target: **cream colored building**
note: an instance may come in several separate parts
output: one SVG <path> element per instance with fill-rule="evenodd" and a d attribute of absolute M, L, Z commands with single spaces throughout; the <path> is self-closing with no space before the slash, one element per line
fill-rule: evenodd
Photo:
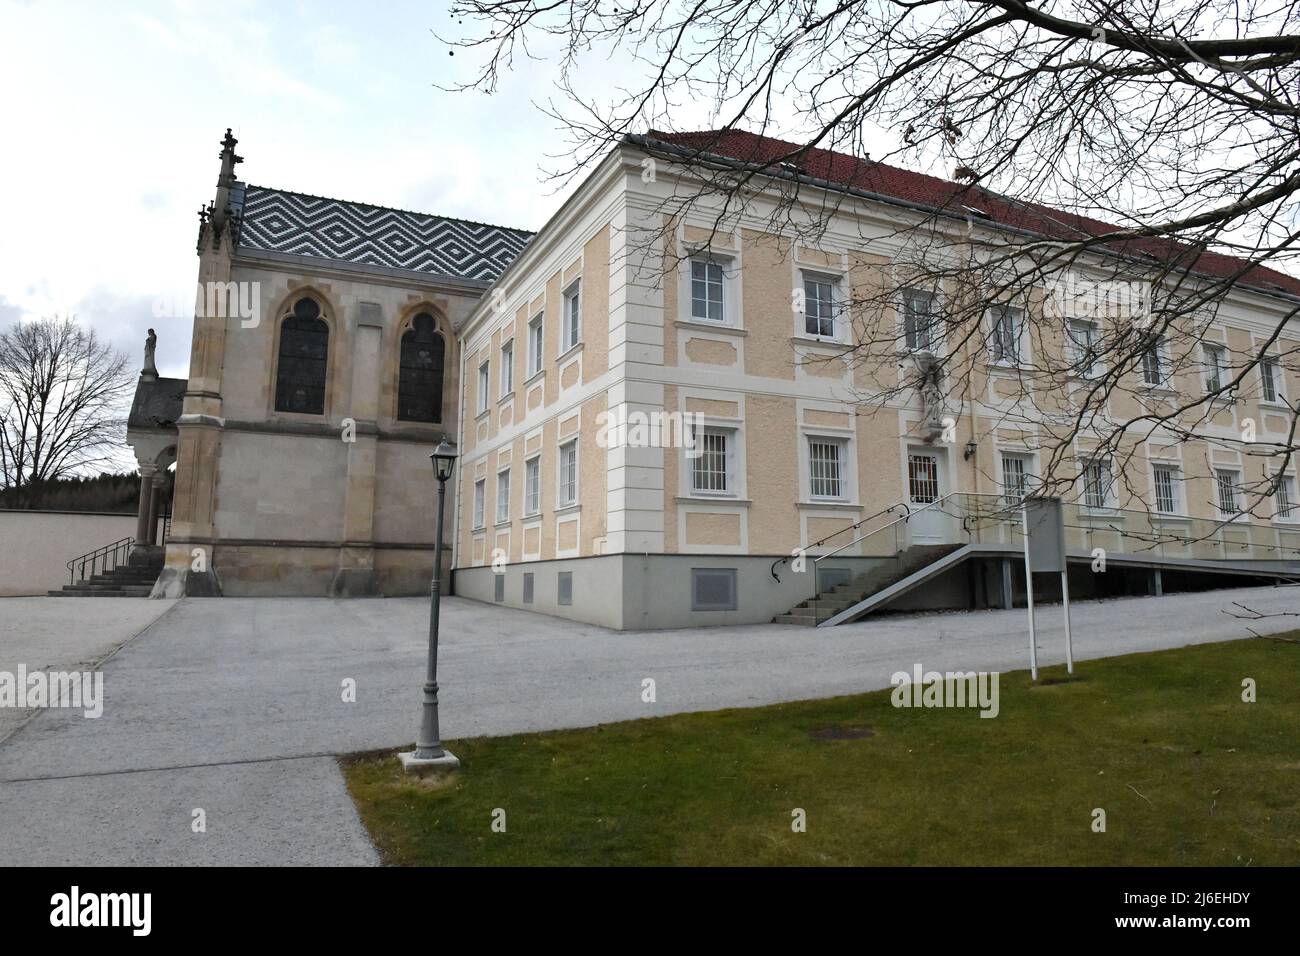
<path fill-rule="evenodd" d="M 846 198 L 811 246 L 772 229 L 777 193 L 766 203 L 762 192 L 722 230 L 707 198 L 680 207 L 678 197 L 694 193 L 689 164 L 675 166 L 634 138 L 610 153 L 490 289 L 459 330 L 465 401 L 461 416 L 455 586 L 459 594 L 618 628 L 764 622 L 830 585 L 856 578 L 877 560 L 914 544 L 954 545 L 953 516 L 929 505 L 952 494 L 998 502 L 1026 489 L 1041 465 L 1035 421 L 1054 400 L 1067 412 L 1073 395 L 1042 396 L 1033 412 L 1015 415 L 1014 367 L 985 362 L 967 397 L 944 408 L 952 427 L 942 436 L 917 389 L 899 389 L 881 402 L 869 400 L 913 373 L 913 362 L 853 360 L 851 322 L 817 323 L 817 300 L 859 297 L 901 254 L 900 225 L 927 214 L 916 206 L 868 195 Z M 1108 474 L 1106 459 L 1091 460 L 1088 435 L 1078 437 L 1079 503 L 1089 542 L 1133 506 L 1140 485 L 1142 508 L 1186 540 L 1194 518 L 1217 524 L 1216 481 L 1240 488 L 1262 465 L 1232 447 L 1247 415 L 1256 418 L 1262 436 L 1286 436 L 1295 417 L 1286 397 L 1300 395 L 1295 371 L 1277 365 L 1271 398 L 1249 391 L 1217 412 L 1204 430 L 1223 444 L 1143 441 L 1147 474 Z M 1273 330 L 1300 295 L 1300 282 L 1269 272 L 1276 285 L 1234 290 L 1208 339 L 1242 355 Z M 1186 545 L 1173 560 L 1300 557 L 1294 472 L 1289 471 L 1275 513 L 1245 520 L 1248 549 L 1239 554 L 1217 537 L 1211 547 Z M 962 606 L 1010 600 L 1014 581 L 970 580 L 970 569 L 955 568 L 893 606 Z M 703 455 L 678 447 L 605 440 L 602 423 L 680 415 L 699 433 Z M 861 521 L 864 533 L 880 513 L 881 535 L 846 548 L 818 569 L 822 583 L 775 562 L 828 537 L 821 555 L 858 536 L 835 534 Z M 1199 388 L 1200 363 L 1179 370 L 1133 401 L 1170 402 L 1177 391 Z M 709 150 L 765 145 L 738 133 Z M 1035 347 L 1075 348 L 1063 322 L 1058 339 Z M 1283 355 L 1300 341 L 1299 329 L 1277 348 Z M 1009 564 L 995 555 L 984 562 L 1002 574 Z M 802 309 L 792 309 L 792 289 L 805 291 Z M 904 540 L 892 522 L 907 512 Z"/>
<path fill-rule="evenodd" d="M 774 178 L 719 230 L 717 208 L 695 193 L 695 136 L 630 138 L 612 150 L 537 234 L 248 186 L 235 179 L 234 139 L 223 144 L 221 180 L 200 232 L 200 280 L 254 296 L 195 319 L 190 376 L 173 446 L 147 454 L 178 463 L 173 522 L 156 594 L 412 594 L 426 591 L 433 558 L 431 447 L 446 435 L 459 446 L 448 546 L 456 594 L 616 628 L 767 622 L 818 596 L 809 624 L 854 606 L 851 581 L 891 581 L 964 543 L 985 548 L 895 598 L 890 607 L 980 607 L 1016 599 L 1014 523 L 972 524 L 971 514 L 1019 497 L 1041 471 L 1046 421 L 1078 402 L 1069 389 L 1022 403 L 1024 354 L 980 360 L 964 394 L 937 396 L 911 384 L 930 354 L 946 352 L 910 319 L 928 308 L 904 295 L 895 307 L 901 354 L 856 355 L 854 323 L 828 304 L 867 297 L 902 260 L 908 224 L 928 217 L 924 196 L 942 181 L 824 153 L 825 169 L 870 167 L 882 183 L 875 191 L 810 178 L 789 216 L 843 185 L 837 209 L 812 242 L 772 225 L 783 194 Z M 1264 466 L 1236 438 L 1249 417 L 1264 441 L 1288 434 L 1300 385 L 1294 370 L 1281 362 L 1215 411 L 1195 443 L 1145 435 L 1123 473 L 1115 474 L 1085 432 L 1072 443 L 1080 478 L 1072 510 L 1081 555 L 1102 541 L 1130 577 L 1080 583 L 1082 592 L 1160 579 L 1160 566 L 1130 553 L 1132 535 L 1106 538 L 1139 505 L 1147 531 L 1185 543 L 1159 546 L 1165 572 L 1194 575 L 1232 558 L 1272 567 L 1300 556 L 1300 509 L 1292 465 L 1270 514 L 1220 514 Z M 1118 416 L 1195 392 L 1211 366 L 1225 374 L 1300 301 L 1300 282 L 1272 272 L 1231 292 L 1207 333 L 1169 347 L 1206 361 L 1168 363 L 1152 385 L 1112 399 Z M 708 144 L 719 163 L 786 149 L 773 141 L 733 133 Z M 1074 319 L 1024 347 L 1067 353 L 1091 334 Z M 1298 329 L 1275 344 L 1279 355 L 1300 344 Z"/>

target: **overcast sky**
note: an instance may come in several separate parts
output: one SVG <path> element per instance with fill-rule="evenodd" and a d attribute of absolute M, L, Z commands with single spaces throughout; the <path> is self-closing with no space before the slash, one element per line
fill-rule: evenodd
<path fill-rule="evenodd" d="M 0 327 L 16 317 L 74 313 L 135 357 L 151 324 L 159 331 L 158 365 L 164 375 L 187 377 L 191 318 L 154 319 L 155 300 L 193 303 L 197 210 L 213 198 L 220 138 L 229 125 L 239 140 L 240 178 L 253 183 L 530 229 L 541 226 L 563 198 L 543 176 L 560 144 L 555 122 L 534 105 L 553 94 L 554 62 L 521 62 L 495 95 L 442 93 L 434 86 L 467 79 L 471 63 L 432 35 L 449 29 L 444 5 L 434 2 L 294 2 L 286 1 L 18 2 L 0 0 L 0 125 L 5 139 L 0 165 L 5 196 L 0 231 Z M 590 66 L 582 78 L 590 88 L 607 83 L 626 67 L 615 59 Z"/>

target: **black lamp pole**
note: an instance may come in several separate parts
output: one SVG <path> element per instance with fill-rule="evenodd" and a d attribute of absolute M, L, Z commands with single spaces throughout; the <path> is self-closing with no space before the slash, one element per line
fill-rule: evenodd
<path fill-rule="evenodd" d="M 438 706 L 437 664 L 441 586 L 441 560 L 443 544 L 445 488 L 454 468 L 456 452 L 444 439 L 431 456 L 438 485 L 435 546 L 435 559 L 432 578 L 426 679 L 423 689 L 423 704 L 422 723 L 415 753 L 415 760 L 431 760 L 443 757 L 446 753 L 440 740 Z"/>

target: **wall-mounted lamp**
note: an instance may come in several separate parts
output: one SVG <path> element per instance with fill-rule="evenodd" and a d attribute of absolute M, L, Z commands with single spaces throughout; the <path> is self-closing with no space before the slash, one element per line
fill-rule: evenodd
<path fill-rule="evenodd" d="M 976 454 L 977 449 L 977 445 L 976 441 L 972 439 L 966 443 L 964 450 L 964 460 L 968 460 Z"/>

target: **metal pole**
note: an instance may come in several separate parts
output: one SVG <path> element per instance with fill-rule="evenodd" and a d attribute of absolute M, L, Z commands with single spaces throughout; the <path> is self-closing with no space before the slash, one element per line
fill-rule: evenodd
<path fill-rule="evenodd" d="M 415 754 L 416 760 L 427 760 L 442 757 L 445 752 L 440 741 L 438 711 L 437 660 L 441 579 L 441 556 L 443 544 L 443 510 L 445 495 L 445 481 L 440 479 L 438 483 L 438 507 L 436 519 L 435 560 L 431 585 L 431 595 L 428 657 L 426 679 L 423 689 L 423 706 L 422 723 Z"/>
<path fill-rule="evenodd" d="M 1022 506 L 1025 538 L 1025 565 L 1027 600 L 1029 623 L 1029 636 L 1031 671 L 1031 680 L 1038 681 L 1038 668 L 1037 664 L 1032 572 L 1029 551 L 1029 528 L 1027 507 Z"/>
<path fill-rule="evenodd" d="M 1061 571 L 1061 580 L 1064 610 L 1066 645 L 1067 672 L 1073 675 L 1072 642 L 1069 589 L 1068 584 L 1068 562 L 1067 568 Z"/>

